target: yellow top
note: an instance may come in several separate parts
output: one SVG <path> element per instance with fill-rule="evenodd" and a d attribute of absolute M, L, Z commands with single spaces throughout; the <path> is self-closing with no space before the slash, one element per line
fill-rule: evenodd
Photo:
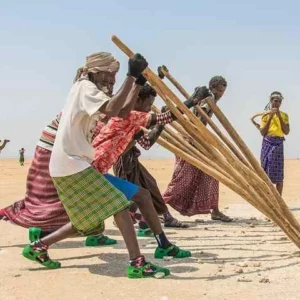
<path fill-rule="evenodd" d="M 272 136 L 280 137 L 284 137 L 284 133 L 282 130 L 280 123 L 279 117 L 275 114 L 272 119 L 268 130 L 267 135 Z M 261 122 L 261 126 L 259 127 L 263 128 L 266 124 L 270 117 L 270 115 L 268 114 L 264 116 L 263 115 Z M 280 112 L 282 118 L 285 124 L 289 124 L 289 118 L 288 114 L 284 113 L 285 112 Z"/>

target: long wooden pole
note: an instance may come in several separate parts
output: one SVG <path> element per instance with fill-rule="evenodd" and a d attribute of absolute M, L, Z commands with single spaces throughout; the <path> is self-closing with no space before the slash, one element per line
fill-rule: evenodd
<path fill-rule="evenodd" d="M 174 77 L 170 76 L 170 75 L 167 69 L 163 69 L 163 73 L 167 76 L 166 77 L 173 81 L 176 85 L 176 87 L 178 87 L 185 97 L 188 97 L 187 93 L 180 84 L 176 81 Z M 232 143 L 228 140 L 226 141 L 229 142 L 229 147 L 235 154 L 239 159 L 245 163 L 245 159 L 241 156 L 240 156 L 235 148 Z M 206 115 L 203 111 L 203 116 L 206 117 L 207 121 L 211 124 L 213 122 L 209 117 L 208 119 Z M 247 170 L 243 170 L 242 172 L 246 173 L 247 175 Z M 247 161 L 246 164 L 249 168 L 249 165 Z M 196 123 L 199 127 L 199 123 L 200 122 Z M 210 101 L 214 102 L 214 101 L 210 99 Z M 198 109 L 201 110 L 201 109 L 202 108 Z M 255 173 L 254 177 L 256 175 Z M 195 117 L 194 119 L 195 122 Z M 193 122 L 193 119 L 191 119 L 192 120 Z M 261 183 L 260 186 L 261 188 Z M 223 150 L 224 152 L 224 149 Z"/>
<path fill-rule="evenodd" d="M 296 228 L 300 228 L 298 222 L 293 215 L 282 198 L 277 191 L 267 175 L 264 171 L 261 166 L 258 162 L 255 157 L 234 128 L 226 117 L 222 112 L 218 106 L 213 101 L 209 100 L 208 103 L 210 107 L 218 119 L 244 154 L 258 174 L 266 183 L 270 189 L 283 213 L 288 217 Z"/>
<path fill-rule="evenodd" d="M 188 124 L 186 119 L 182 118 L 180 122 L 182 122 L 183 127 L 194 137 L 200 134 L 201 138 L 205 138 L 211 146 L 211 150 L 215 147 L 219 147 L 219 149 L 224 156 L 232 163 L 234 167 L 239 166 L 223 148 L 222 144 L 218 143 L 201 122 L 185 107 L 174 93 L 166 87 L 166 86 L 148 67 L 143 73 L 148 80 L 167 104 L 167 105 L 172 103 L 172 100 L 176 104 L 181 111 L 186 114 L 191 121 L 197 126 L 197 130 L 198 134 L 196 134 L 186 126 Z M 294 224 L 289 224 L 290 220 L 285 220 L 285 218 L 281 218 L 278 220 L 275 216 L 274 221 L 280 226 L 295 243 L 299 245 L 299 224 L 296 222 L 291 222 Z M 116 37 L 113 37 L 113 40 L 118 47 L 130 57 L 133 57 L 133 52 Z M 273 215 L 274 212 L 276 216 L 277 212 L 277 207 L 275 207 L 273 203 L 264 197 L 266 199 L 266 203 L 261 202 L 260 201 L 259 206 L 263 206 L 267 204 Z M 256 193 L 255 189 L 258 188 L 254 185 L 255 188 L 253 192 L 252 184 L 254 183 L 252 179 L 247 177 L 243 168 L 239 170 L 246 176 L 246 178 L 251 180 L 251 186 L 248 184 L 246 184 L 246 188 L 250 191 L 255 194 Z M 170 109 L 179 118 L 178 113 L 180 114 L 175 107 Z M 240 175 L 233 172 L 234 175 L 238 178 Z M 243 176 L 241 181 L 244 186 L 244 180 Z M 256 181 L 258 177 L 254 177 Z M 191 127 L 194 129 L 196 127 Z M 167 103 L 168 101 L 171 103 Z"/>
<path fill-rule="evenodd" d="M 165 66 L 161 66 L 160 69 L 161 71 L 169 81 L 171 81 L 175 87 L 179 90 L 182 95 L 187 99 L 190 97 L 189 93 L 185 90 L 181 84 L 171 75 L 169 71 Z"/>
<path fill-rule="evenodd" d="M 176 121 L 173 122 L 165 127 L 165 130 L 171 130 L 168 126 L 172 127 L 173 128 L 180 133 L 184 137 L 188 135 L 188 134 L 180 124 Z M 201 144 L 194 140 L 193 142 L 196 148 L 209 158 L 213 159 L 211 155 Z M 160 110 L 154 105 L 152 105 L 152 110 L 156 113 L 160 113 Z"/>
<path fill-rule="evenodd" d="M 201 116 L 210 126 L 221 139 L 229 148 L 246 166 L 250 167 L 250 165 L 236 148 L 233 144 L 221 131 L 213 121 L 203 110 L 198 104 L 195 108 L 197 111 Z M 161 72 L 165 75 L 165 76 L 179 91 L 186 99 L 190 99 L 190 96 L 186 90 L 183 87 L 170 73 L 168 69 L 164 66 L 160 67 Z"/>
<path fill-rule="evenodd" d="M 250 194 L 244 189 L 240 187 L 226 177 L 219 173 L 214 169 L 209 167 L 182 151 L 176 148 L 175 146 L 161 138 L 160 137 L 157 141 L 160 145 L 172 152 L 186 161 L 198 168 L 202 170 L 227 186 L 245 199 L 256 208 L 268 217 L 278 224 L 291 240 L 300 248 L 300 241 L 299 237 L 295 231 L 291 228 L 289 228 L 289 224 L 285 224 L 284 220 L 281 220 L 280 215 L 278 215 L 271 210 L 269 210 L 269 206 L 265 205 L 258 204 L 259 202 L 256 195 L 251 193 Z"/>
<path fill-rule="evenodd" d="M 145 69 L 144 74 L 148 80 L 162 97 L 165 95 L 172 98 L 172 99 L 180 109 L 182 111 L 189 117 L 193 123 L 197 125 L 199 131 L 204 139 L 210 141 L 208 142 L 214 146 L 218 146 L 218 142 L 211 134 L 201 122 L 185 107 L 173 92 L 169 90 L 163 82 L 148 68 Z M 133 57 L 133 52 L 116 37 L 112 37 L 113 41 L 117 44 L 120 49 L 130 57 Z M 235 161 L 231 159 L 230 163 L 235 165 Z M 221 150 L 225 150 L 222 148 L 221 146 Z M 171 111 L 174 113 L 176 111 Z M 230 156 L 229 154 L 229 158 L 231 158 Z M 246 173 L 246 177 L 248 177 Z"/>

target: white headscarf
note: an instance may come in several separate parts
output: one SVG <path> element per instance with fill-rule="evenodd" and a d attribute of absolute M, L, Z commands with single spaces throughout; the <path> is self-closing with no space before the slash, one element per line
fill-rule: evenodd
<path fill-rule="evenodd" d="M 87 72 L 96 73 L 101 71 L 114 73 L 118 72 L 120 65 L 118 61 L 109 53 L 105 52 L 100 52 L 92 54 L 86 57 L 86 62 L 85 67 L 88 69 Z"/>

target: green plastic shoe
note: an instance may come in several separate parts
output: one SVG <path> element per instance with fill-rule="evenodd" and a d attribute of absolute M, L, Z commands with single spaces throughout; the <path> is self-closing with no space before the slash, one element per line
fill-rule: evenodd
<path fill-rule="evenodd" d="M 175 258 L 184 258 L 191 257 L 191 252 L 189 251 L 183 250 L 178 247 L 174 245 L 169 246 L 171 247 L 165 249 L 160 247 L 157 247 L 155 251 L 154 256 L 157 259 L 163 259 L 163 257 L 167 256 L 171 256 Z M 177 253 L 173 255 L 172 254 L 172 253 Z"/>
<path fill-rule="evenodd" d="M 41 236 L 42 229 L 37 227 L 30 227 L 29 230 L 29 238 L 30 242 L 34 242 L 38 240 L 39 238 L 40 240 L 40 234 Z"/>
<path fill-rule="evenodd" d="M 34 261 L 44 266 L 49 269 L 57 269 L 61 267 L 61 266 L 60 262 L 54 261 L 49 258 L 48 255 L 47 251 L 35 251 L 32 247 L 31 245 L 26 245 L 28 246 L 25 246 L 22 252 L 22 255 L 26 258 L 32 261 Z M 42 256 L 47 256 L 48 259 L 44 261 L 39 258 Z"/>
<path fill-rule="evenodd" d="M 147 263 L 142 267 L 138 268 L 137 267 L 129 266 L 127 268 L 127 274 L 128 278 L 132 279 L 147 278 L 153 278 L 155 275 L 156 274 L 160 272 L 164 273 L 166 277 L 167 276 L 170 275 L 170 271 L 169 269 L 157 266 L 149 262 L 145 262 Z M 151 269 L 153 270 L 151 273 Z M 150 268 L 150 273 L 149 271 Z"/>
<path fill-rule="evenodd" d="M 137 231 L 137 236 L 140 237 L 154 237 L 154 235 L 150 228 L 143 229 L 139 228 Z"/>
<path fill-rule="evenodd" d="M 110 237 L 104 236 L 99 238 L 99 236 L 89 236 L 86 238 L 85 245 L 90 247 L 97 246 L 104 246 L 117 244 L 117 240 L 109 238 Z"/>

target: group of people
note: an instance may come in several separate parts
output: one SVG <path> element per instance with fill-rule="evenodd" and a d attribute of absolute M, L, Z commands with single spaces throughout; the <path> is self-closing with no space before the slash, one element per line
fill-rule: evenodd
<path fill-rule="evenodd" d="M 232 222 L 231 218 L 219 211 L 219 182 L 181 159 L 177 157 L 174 173 L 165 193 L 161 194 L 156 181 L 139 161 L 140 152 L 135 143 L 148 150 L 154 144 L 166 125 L 177 119 L 167 108 L 160 113 L 151 113 L 151 108 L 157 93 L 147 82 L 142 73 L 148 64 L 143 55 L 135 54 L 128 62 L 128 73 L 120 89 L 113 95 L 116 74 L 119 69 L 119 63 L 110 53 L 100 52 L 88 56 L 84 67 L 78 70 L 62 112 L 43 130 L 35 151 L 34 158 L 28 172 L 25 198 L 5 208 L 0 210 L 0 219 L 7 221 L 29 229 L 29 239 L 31 243 L 24 247 L 22 256 L 51 269 L 60 268 L 60 263 L 50 258 L 47 250 L 52 244 L 73 236 L 86 236 L 85 246 L 115 245 L 116 241 L 104 235 L 105 228 L 104 221 L 112 215 L 127 247 L 129 258 L 126 275 L 130 278 L 154 277 L 157 272 L 163 272 L 165 276 L 170 274 L 170 270 L 155 265 L 147 261 L 140 251 L 136 236 L 153 236 L 158 243 L 153 257 L 160 259 L 167 255 L 177 258 L 186 258 L 191 256 L 191 252 L 180 248 L 170 242 L 162 228 L 159 215 L 163 216 L 164 227 L 184 228 L 189 227 L 172 216 L 166 204 L 170 205 L 183 215 L 189 216 L 210 213 L 213 220 Z M 213 113 L 203 100 L 212 94 L 217 102 L 223 95 L 227 87 L 227 81 L 221 76 L 215 76 L 209 82 L 208 86 L 197 87 L 192 95 L 184 104 L 190 109 L 199 104 L 211 118 Z M 274 108 L 270 113 L 263 116 L 261 130 L 265 134 L 264 143 L 273 142 L 277 113 Z M 288 119 L 279 113 L 278 121 L 288 125 Z M 137 235 L 134 229 L 133 221 L 138 223 Z M 107 173 L 113 167 L 116 177 Z M 143 127 L 150 129 L 149 134 L 143 131 Z M 270 166 L 269 157 L 265 165 Z M 286 127 L 282 133 L 288 134 Z"/>

